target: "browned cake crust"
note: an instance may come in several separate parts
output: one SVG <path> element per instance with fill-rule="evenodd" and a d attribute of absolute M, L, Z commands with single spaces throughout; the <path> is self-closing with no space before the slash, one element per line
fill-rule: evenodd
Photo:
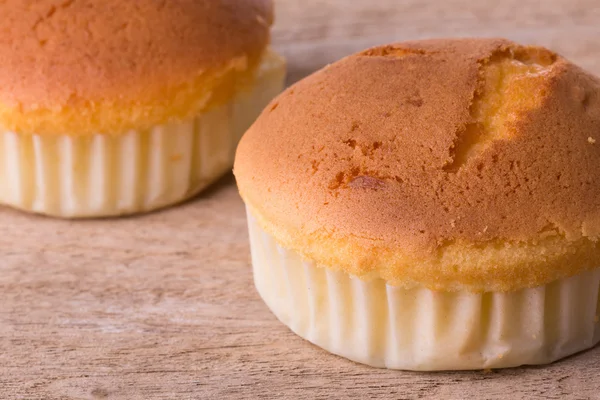
<path fill-rule="evenodd" d="M 341 269 L 360 276 L 378 275 L 395 284 L 422 285 L 438 289 L 509 290 L 538 285 L 598 266 L 600 225 L 600 145 L 600 80 L 544 48 L 524 47 L 503 39 L 463 39 L 414 41 L 373 48 L 330 65 L 288 89 L 271 104 L 245 136 L 238 148 L 235 171 L 241 194 L 262 225 L 282 243 L 321 265 Z"/>
<path fill-rule="evenodd" d="M 230 97 L 232 90 L 224 85 L 250 72 L 257 64 L 269 41 L 269 30 L 272 20 L 272 2 L 268 0 L 52 0 L 9 0 L 0 2 L 2 25 L 0 29 L 0 125 L 6 129 L 37 133 L 87 133 L 95 131 L 121 131 L 143 124 L 151 125 L 172 117 L 186 117 L 202 110 L 210 103 Z"/>

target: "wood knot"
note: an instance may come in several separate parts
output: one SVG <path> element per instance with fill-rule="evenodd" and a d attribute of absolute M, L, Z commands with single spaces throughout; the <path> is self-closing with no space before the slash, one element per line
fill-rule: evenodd
<path fill-rule="evenodd" d="M 102 388 L 96 388 L 91 391 L 91 394 L 94 399 L 104 399 L 108 398 L 109 394 L 109 393 L 106 389 Z"/>

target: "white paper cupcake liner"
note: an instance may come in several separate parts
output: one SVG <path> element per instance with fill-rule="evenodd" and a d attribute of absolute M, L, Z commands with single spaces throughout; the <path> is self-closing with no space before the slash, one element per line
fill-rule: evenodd
<path fill-rule="evenodd" d="M 591 347 L 600 341 L 599 313 L 600 268 L 540 287 L 505 293 L 437 292 L 422 288 L 408 289 L 390 286 L 380 279 L 366 281 L 303 261 L 300 256 L 279 246 L 272 236 L 263 231 L 248 212 L 254 278 L 259 294 L 278 319 L 298 335 L 331 352 L 354 361 L 377 367 L 412 370 L 456 370 L 512 367 L 527 364 L 542 364 L 551 362 Z"/>
<path fill-rule="evenodd" d="M 0 132 L 0 203 L 28 211 L 62 217 L 90 217 L 120 215 L 157 209 L 189 198 L 216 180 L 231 168 L 237 143 L 245 131 L 273 97 L 282 90 L 284 78 L 284 63 L 276 55 L 270 54 L 261 67 L 252 90 L 240 93 L 227 104 L 213 108 L 191 120 L 168 123 L 145 131 L 132 131 L 119 135 L 98 134 L 85 136 L 65 135 L 24 135 L 12 132 Z"/>

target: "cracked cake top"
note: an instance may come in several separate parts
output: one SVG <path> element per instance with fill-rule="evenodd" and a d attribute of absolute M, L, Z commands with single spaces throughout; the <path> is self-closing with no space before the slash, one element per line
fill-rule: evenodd
<path fill-rule="evenodd" d="M 540 47 L 525 47 L 503 39 L 418 40 L 373 48 L 341 60 L 300 81 L 274 100 L 244 137 L 238 149 L 235 172 L 242 197 L 262 226 L 282 244 L 325 267 L 342 269 L 361 277 L 378 276 L 400 286 L 423 285 L 434 289 L 507 290 L 536 286 L 598 266 L 600 229 L 600 147 L 594 142 L 600 138 L 600 80 L 552 52 Z"/>

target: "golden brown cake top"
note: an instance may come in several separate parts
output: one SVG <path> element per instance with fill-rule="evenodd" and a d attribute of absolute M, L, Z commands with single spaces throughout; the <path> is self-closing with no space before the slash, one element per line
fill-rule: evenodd
<path fill-rule="evenodd" d="M 440 289 L 467 287 L 479 290 L 510 290 L 543 283 L 587 268 L 598 267 L 600 220 L 600 80 L 545 48 L 521 46 L 503 39 L 419 40 L 374 48 L 336 62 L 291 87 L 270 105 L 240 142 L 234 169 L 242 196 L 259 220 L 281 243 L 326 266 L 342 268 L 360 276 L 378 271 L 383 278 L 399 283 L 418 283 Z"/>
<path fill-rule="evenodd" d="M 0 2 L 2 25 L 0 29 L 0 122 L 5 128 L 23 131 L 60 133 L 64 130 L 88 130 L 84 122 L 68 120 L 78 116 L 66 115 L 72 109 L 90 113 L 89 119 L 104 119 L 105 112 L 109 120 L 88 128 L 103 129 L 130 128 L 125 120 L 135 119 L 135 112 L 155 123 L 173 114 L 183 117 L 197 112 L 215 96 L 214 90 L 227 92 L 222 83 L 252 70 L 268 44 L 272 13 L 272 0 L 35 0 L 9 0 Z M 125 115 L 106 108 L 125 108 Z M 218 93 L 226 98 L 228 93 Z"/>

